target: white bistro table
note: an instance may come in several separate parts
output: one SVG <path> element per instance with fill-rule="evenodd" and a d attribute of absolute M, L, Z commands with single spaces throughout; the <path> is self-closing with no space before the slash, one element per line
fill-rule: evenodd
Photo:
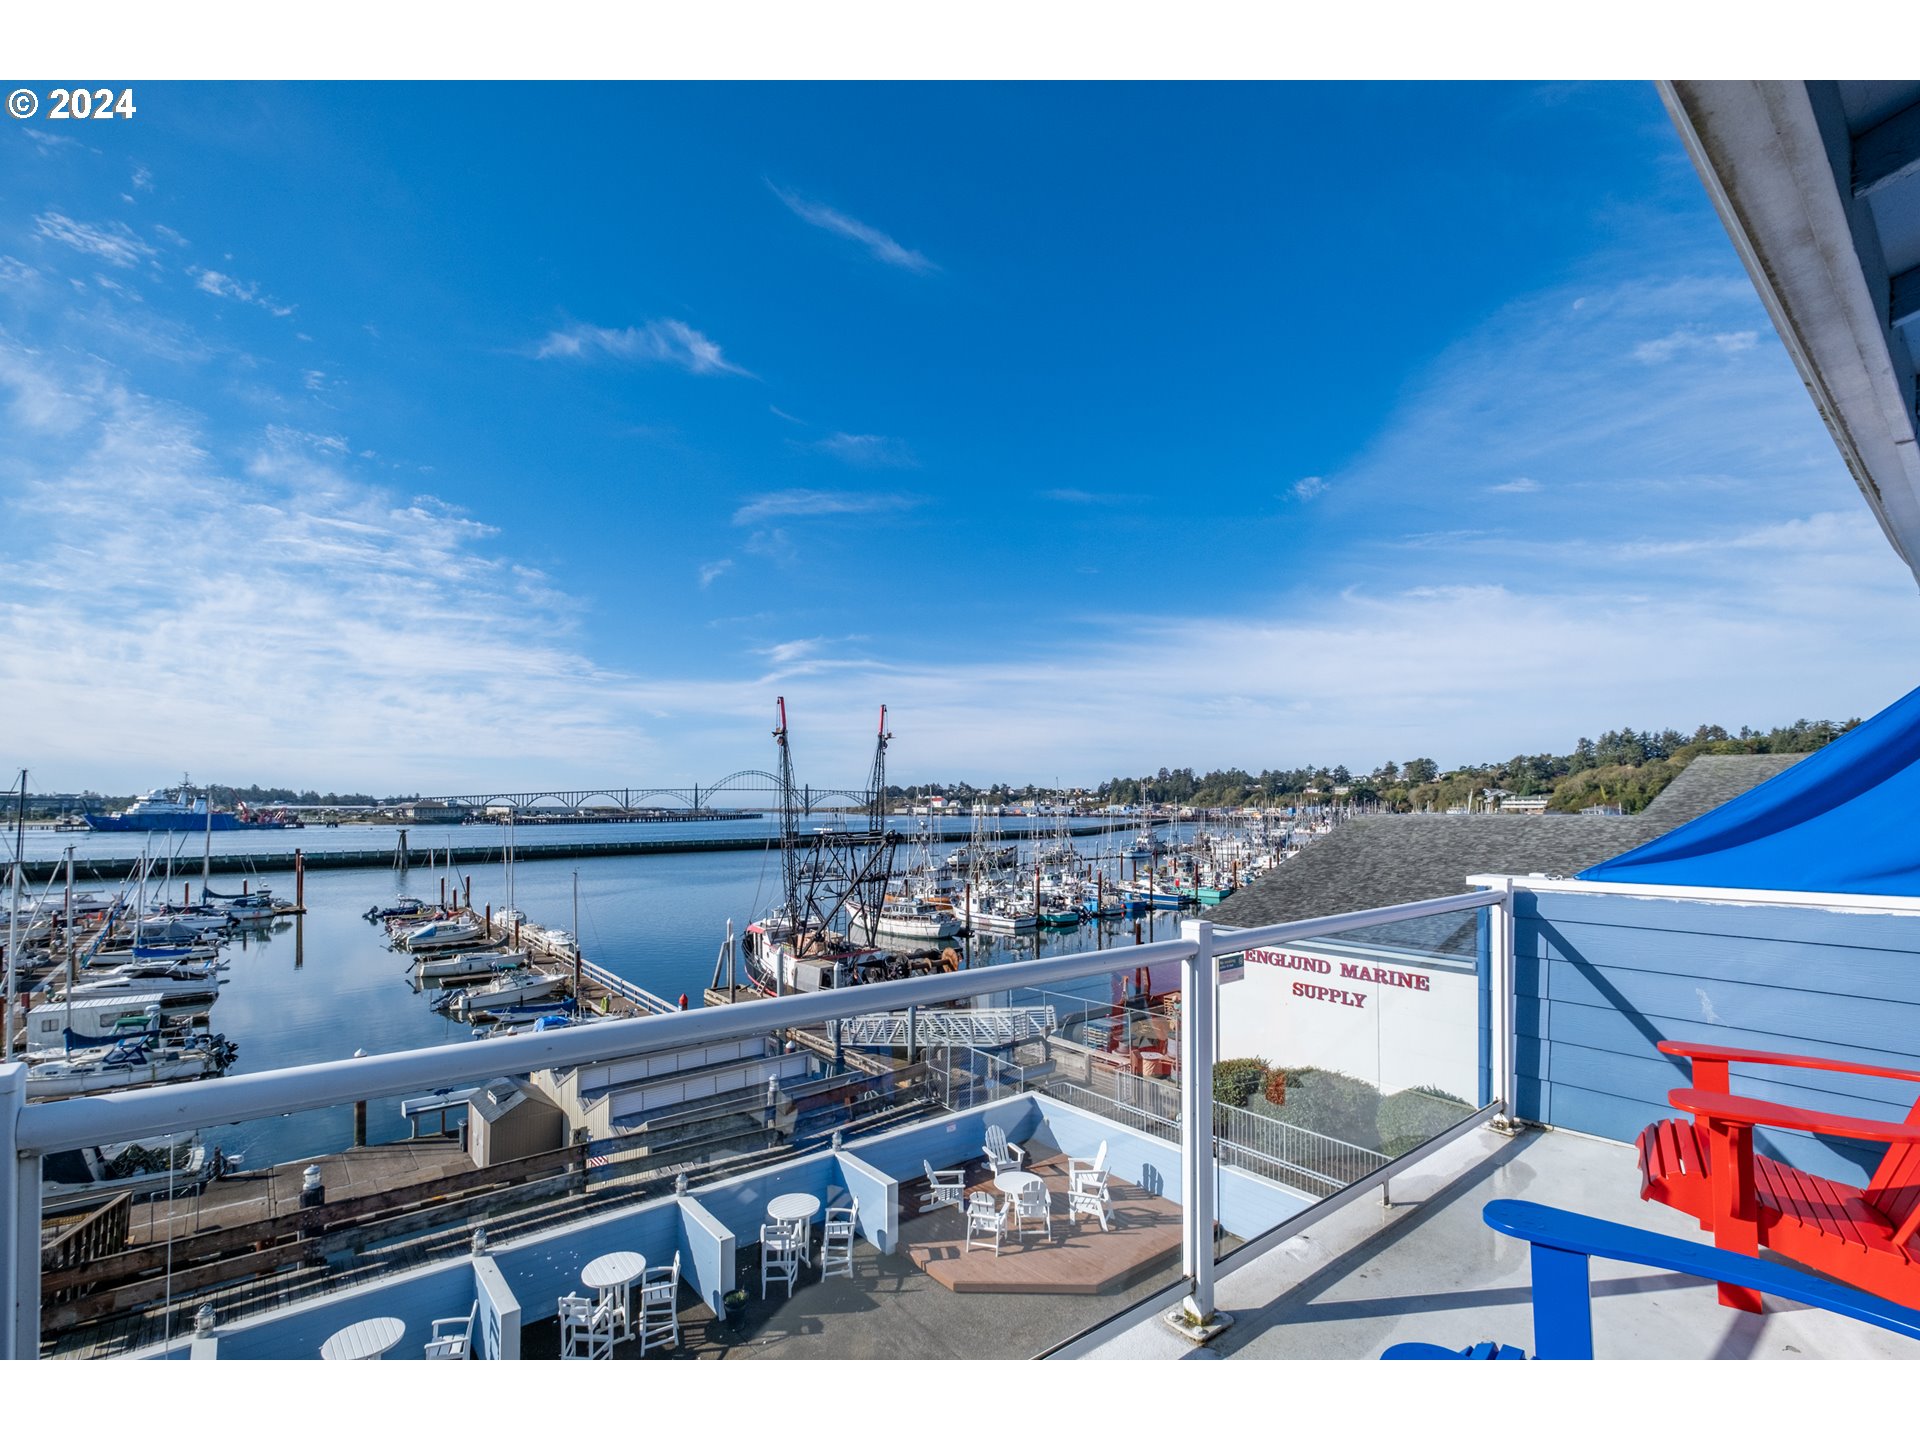
<path fill-rule="evenodd" d="M 994 1177 L 993 1184 L 1004 1194 L 1010 1196 L 1016 1195 L 1029 1184 L 1037 1180 L 1044 1182 L 1041 1177 L 1033 1173 L 1020 1170 L 1003 1170 Z"/>
<path fill-rule="evenodd" d="M 376 1317 L 355 1323 L 334 1333 L 322 1346 L 321 1355 L 324 1360 L 366 1360 L 379 1359 L 399 1342 L 405 1333 L 405 1323 L 396 1317 Z"/>
<path fill-rule="evenodd" d="M 803 1260 L 811 1241 L 811 1220 L 821 1211 L 821 1201 L 814 1196 L 802 1193 L 791 1193 L 778 1196 L 770 1201 L 767 1208 L 768 1217 L 775 1223 L 798 1226 L 801 1239 Z"/>
<path fill-rule="evenodd" d="M 647 1265 L 646 1258 L 641 1253 L 622 1251 L 602 1255 L 589 1262 L 581 1272 L 582 1283 L 596 1289 L 600 1303 L 613 1303 L 616 1317 L 616 1337 L 623 1340 L 631 1336 L 631 1285 L 644 1275 Z"/>

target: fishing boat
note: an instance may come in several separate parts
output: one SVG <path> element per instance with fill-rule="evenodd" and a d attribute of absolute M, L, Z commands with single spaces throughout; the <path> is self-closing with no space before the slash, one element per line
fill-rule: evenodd
<path fill-rule="evenodd" d="M 466 950 L 420 957 L 415 962 L 415 976 L 422 981 L 446 982 L 483 977 L 525 965 L 529 957 L 527 951 Z"/>
<path fill-rule="evenodd" d="M 996 933 L 1018 933 L 1037 929 L 1040 918 L 1029 897 L 990 886 L 983 886 L 974 890 L 962 903 L 961 913 L 968 927 Z"/>
<path fill-rule="evenodd" d="M 435 907 L 430 902 L 414 897 L 401 897 L 389 905 L 369 907 L 362 917 L 375 922 L 422 915 Z"/>
<path fill-rule="evenodd" d="M 941 910 L 921 900 L 889 897 L 875 914 L 857 901 L 850 901 L 846 908 L 855 933 L 887 934 L 897 938 L 934 941 L 950 938 L 960 933 L 962 923 L 948 910 Z"/>

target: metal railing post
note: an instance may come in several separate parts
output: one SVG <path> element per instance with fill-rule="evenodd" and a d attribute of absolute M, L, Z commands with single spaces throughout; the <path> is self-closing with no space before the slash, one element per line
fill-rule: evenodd
<path fill-rule="evenodd" d="M 1491 1086 L 1494 1092 L 1490 1098 L 1500 1105 L 1496 1126 L 1511 1129 L 1518 1121 L 1515 1099 L 1516 1085 L 1514 923 L 1513 919 L 1514 885 L 1511 878 L 1503 878 L 1496 887 L 1501 902 L 1487 911 L 1489 926 L 1489 1005 Z"/>
<path fill-rule="evenodd" d="M 1182 939 L 1194 945 L 1194 953 L 1183 960 L 1182 1012 L 1181 1023 L 1183 1206 L 1183 1255 L 1192 1288 L 1183 1308 L 1184 1329 L 1199 1339 L 1211 1338 L 1223 1322 L 1214 1309 L 1214 1236 L 1216 1209 L 1215 1121 L 1212 1085 L 1217 977 L 1212 921 L 1182 921 Z"/>
<path fill-rule="evenodd" d="M 40 1164 L 38 1157 L 20 1157 L 17 1142 L 17 1120 L 25 1104 L 25 1066 L 17 1062 L 0 1065 L 0 1186 L 0 1224 L 4 1224 L 4 1241 L 0 1243 L 0 1297 L 4 1297 L 4 1312 L 0 1314 L 0 1359 L 35 1358 L 39 1347 Z"/>

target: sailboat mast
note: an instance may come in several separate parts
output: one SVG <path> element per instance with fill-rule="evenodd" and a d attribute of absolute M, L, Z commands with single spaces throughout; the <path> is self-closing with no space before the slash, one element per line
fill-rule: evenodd
<path fill-rule="evenodd" d="M 212 830 L 211 786 L 209 786 L 204 793 L 207 814 L 203 855 L 202 898 L 203 906 L 207 901 L 207 893 L 210 877 L 211 836 Z"/>

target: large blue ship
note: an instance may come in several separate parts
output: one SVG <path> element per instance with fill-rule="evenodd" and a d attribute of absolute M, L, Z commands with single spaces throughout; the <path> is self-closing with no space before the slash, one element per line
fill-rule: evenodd
<path fill-rule="evenodd" d="M 84 817 L 89 830 L 109 832 L 223 832 L 249 828 L 282 828 L 280 822 L 254 819 L 231 812 L 209 810 L 206 795 L 195 796 L 188 781 L 184 780 L 180 787 L 160 787 L 140 795 L 125 810 L 110 814 L 86 813 Z"/>

